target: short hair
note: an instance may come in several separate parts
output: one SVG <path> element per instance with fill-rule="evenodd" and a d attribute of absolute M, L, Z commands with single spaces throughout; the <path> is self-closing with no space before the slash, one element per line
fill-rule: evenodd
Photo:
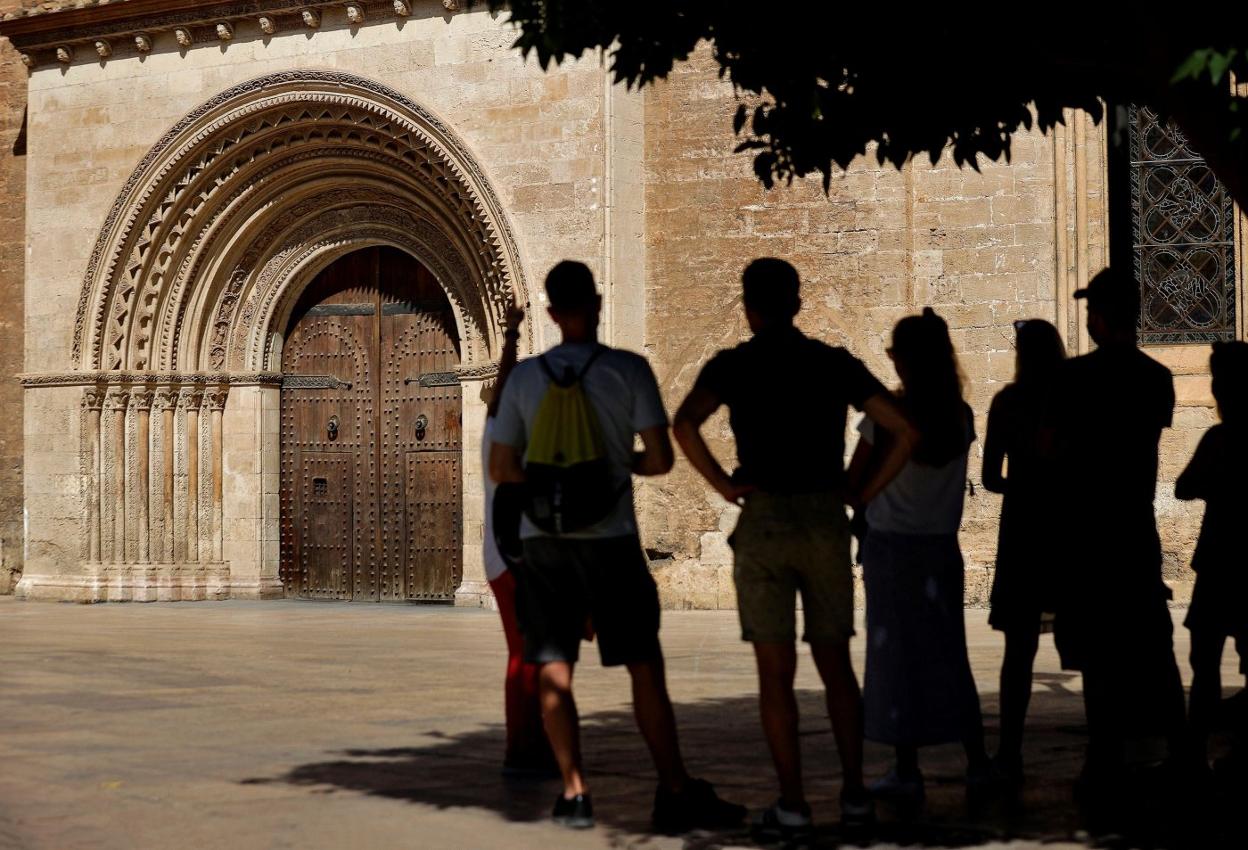
<path fill-rule="evenodd" d="M 776 258 L 767 257 L 755 259 L 743 271 L 743 295 L 745 306 L 767 319 L 774 320 L 792 319 L 798 312 L 800 304 L 800 278 L 795 268 L 787 262 Z"/>
<path fill-rule="evenodd" d="M 566 313 L 589 309 L 596 305 L 598 295 L 592 272 L 583 262 L 564 260 L 555 265 L 549 272 L 544 283 L 550 308 L 555 311 Z"/>
<path fill-rule="evenodd" d="M 1212 376 L 1212 391 L 1223 421 L 1240 423 L 1248 419 L 1248 343 L 1241 341 L 1213 343 L 1210 365 Z"/>

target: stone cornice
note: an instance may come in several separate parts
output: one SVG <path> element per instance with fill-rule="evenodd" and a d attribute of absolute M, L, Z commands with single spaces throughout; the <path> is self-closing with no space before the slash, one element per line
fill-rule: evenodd
<path fill-rule="evenodd" d="M 204 387 L 209 386 L 280 385 L 282 380 L 281 373 L 259 372 L 165 372 L 161 371 L 143 372 L 115 371 L 72 371 L 68 372 L 29 373 L 16 376 L 25 388 L 104 385 L 113 386 L 165 386 L 180 385 Z"/>
<path fill-rule="evenodd" d="M 23 14 L 15 13 L 0 23 L 0 36 L 7 36 L 20 52 L 27 68 L 56 63 L 68 64 L 77 61 L 106 61 L 112 57 L 147 53 L 159 39 L 184 51 L 198 45 L 232 40 L 240 24 L 264 38 L 284 32 L 315 30 L 323 20 L 353 27 L 399 21 L 412 14 L 413 2 L 388 0 L 349 2 L 342 0 L 255 0 L 248 2 L 203 2 L 199 0 L 114 0 L 110 3 L 96 0 L 89 5 L 48 12 L 32 9 Z M 429 11 L 451 14 L 464 5 L 456 0 L 443 0 Z"/>

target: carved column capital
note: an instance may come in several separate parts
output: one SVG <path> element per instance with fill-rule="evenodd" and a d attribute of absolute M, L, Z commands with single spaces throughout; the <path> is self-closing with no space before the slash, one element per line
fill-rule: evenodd
<path fill-rule="evenodd" d="M 203 394 L 204 403 L 210 410 L 219 411 L 224 409 L 228 392 L 227 388 L 215 388 L 206 390 Z"/>
<path fill-rule="evenodd" d="M 106 394 L 106 390 L 101 387 L 89 387 L 84 390 L 82 402 L 82 408 L 89 410 L 98 411 L 103 408 Z"/>
<path fill-rule="evenodd" d="M 163 389 L 155 391 L 153 404 L 156 410 L 163 411 L 171 410 L 176 408 L 178 400 L 178 392 L 175 390 Z"/>
<path fill-rule="evenodd" d="M 150 410 L 153 403 L 153 392 L 147 388 L 135 388 L 130 395 L 130 402 L 137 410 Z"/>
<path fill-rule="evenodd" d="M 203 396 L 203 389 L 195 388 L 180 389 L 179 396 L 179 401 L 181 406 L 188 410 L 197 410 L 202 406 Z"/>
<path fill-rule="evenodd" d="M 129 391 L 122 389 L 112 389 L 107 392 L 107 396 L 105 402 L 105 408 L 112 411 L 125 410 L 128 405 L 130 395 Z"/>

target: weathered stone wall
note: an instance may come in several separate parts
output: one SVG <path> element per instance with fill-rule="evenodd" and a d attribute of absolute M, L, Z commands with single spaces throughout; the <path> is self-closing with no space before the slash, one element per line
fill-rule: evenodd
<path fill-rule="evenodd" d="M 0 422 L 0 594 L 10 593 L 23 569 L 23 493 L 22 464 L 23 443 L 22 390 L 13 376 L 23 370 L 24 333 L 25 158 L 22 150 L 26 97 L 27 73 L 7 39 L 0 38 L 0 408 L 9 413 Z M 27 0 L 0 0 L 0 16 L 25 8 L 40 6 L 47 8 L 70 6 L 68 0 L 56 3 Z"/>
<path fill-rule="evenodd" d="M 959 169 L 948 156 L 933 166 L 924 158 L 900 170 L 876 166 L 870 156 L 833 178 L 827 197 L 816 179 L 766 191 L 757 183 L 749 154 L 732 154 L 731 117 L 736 105 L 730 85 L 718 80 L 712 61 L 704 51 L 647 94 L 647 345 L 670 407 L 677 405 L 709 355 L 748 336 L 740 302 L 740 272 L 751 258 L 772 255 L 794 262 L 804 281 L 804 308 L 798 323 L 807 333 L 854 351 L 884 382 L 893 385 L 897 378 L 884 352 L 893 323 L 929 304 L 950 322 L 981 439 L 973 449 L 962 541 L 968 562 L 967 601 L 978 604 L 987 600 L 1000 500 L 979 486 L 982 440 L 990 398 L 1013 377 L 1013 319 L 1043 317 L 1065 329 L 1073 351 L 1088 348 L 1069 292 L 1105 264 L 1106 227 L 1102 191 L 1104 161 L 1097 128 L 1080 116 L 1085 126 L 1051 136 L 1029 133 L 1016 137 L 1011 163 L 981 163 L 981 170 Z M 734 605 L 727 534 L 735 520 L 735 508 L 725 505 L 682 459 L 671 477 L 645 485 L 645 534 L 667 602 L 677 606 L 721 607 Z M 1179 381 L 1184 405 L 1165 440 L 1163 480 L 1171 482 L 1210 417 L 1200 374 Z M 1196 526 L 1194 510 L 1174 503 L 1170 483 L 1162 483 L 1161 509 L 1170 575 L 1183 576 Z M 707 425 L 715 452 L 729 467 L 734 458 L 726 414 L 722 412 Z M 1199 373 L 1208 349 L 1164 352 L 1171 367 Z M 1065 512 L 1078 507 L 1078 493 L 1070 493 L 1070 501 L 1053 509 L 1055 533 Z"/>

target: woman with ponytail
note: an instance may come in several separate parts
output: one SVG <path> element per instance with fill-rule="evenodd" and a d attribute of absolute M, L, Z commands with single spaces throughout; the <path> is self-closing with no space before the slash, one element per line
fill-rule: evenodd
<path fill-rule="evenodd" d="M 920 315 L 903 318 L 895 327 L 889 352 L 902 383 L 897 400 L 919 435 L 914 452 L 901 473 L 865 508 L 868 530 L 862 549 L 867 615 L 867 655 L 864 692 L 865 738 L 895 746 L 897 765 L 871 788 L 877 795 L 915 801 L 923 796 L 923 778 L 918 766 L 917 747 L 952 742 L 963 742 L 968 758 L 967 781 L 971 787 L 988 781 L 992 771 L 985 751 L 979 699 L 969 665 L 964 624 L 964 565 L 958 541 L 969 448 L 975 437 L 971 410 L 963 399 L 961 375 L 947 325 L 930 307 Z M 869 472 L 889 434 L 866 417 L 859 427 L 861 437 L 850 467 L 850 489 Z"/>

